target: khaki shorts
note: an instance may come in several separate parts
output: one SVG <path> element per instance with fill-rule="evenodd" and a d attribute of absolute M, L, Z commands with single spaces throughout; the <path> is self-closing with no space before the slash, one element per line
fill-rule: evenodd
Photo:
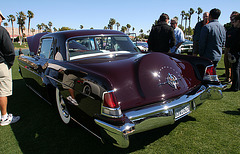
<path fill-rule="evenodd" d="M 7 64 L 3 63 L 0 63 L 0 97 L 4 97 L 12 95 L 12 74 L 11 69 L 8 68 Z"/>
<path fill-rule="evenodd" d="M 74 85 L 74 83 L 77 78 L 76 76 L 72 74 L 67 74 L 69 75 L 64 74 L 63 77 L 63 84 L 62 84 L 64 89 L 73 89 Z"/>

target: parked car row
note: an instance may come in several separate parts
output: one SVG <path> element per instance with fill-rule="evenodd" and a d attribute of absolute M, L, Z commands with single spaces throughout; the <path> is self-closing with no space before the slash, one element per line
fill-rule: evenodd
<path fill-rule="evenodd" d="M 181 53 L 185 53 L 189 55 L 192 55 L 193 49 L 193 42 L 189 40 L 185 40 L 185 42 L 180 46 L 181 50 Z M 138 41 L 140 42 L 134 42 L 134 45 L 140 49 L 142 51 L 147 52 L 148 50 L 148 43 L 146 42 L 142 42 Z"/>
<path fill-rule="evenodd" d="M 129 145 L 129 137 L 132 135 L 175 123 L 179 119 L 183 118 L 195 110 L 204 102 L 209 99 L 221 99 L 223 87 L 219 81 L 212 63 L 208 60 L 203 58 L 184 55 L 157 53 L 142 53 L 132 42 L 127 35 L 121 32 L 112 30 L 76 30 L 51 33 L 38 34 L 28 38 L 29 47 L 34 56 L 19 56 L 18 60 L 19 64 L 19 71 L 27 86 L 47 102 L 51 104 L 56 104 L 61 120 L 66 124 L 77 123 L 93 134 L 104 142 L 109 142 L 114 145 L 126 149 Z"/>
<path fill-rule="evenodd" d="M 193 51 L 193 42 L 189 40 L 185 40 L 185 42 L 180 46 L 181 50 L 181 53 L 187 53 L 188 55 L 192 55 Z"/>
<path fill-rule="evenodd" d="M 146 42 L 134 42 L 134 45 L 140 49 L 140 51 L 144 51 L 147 52 L 148 50 L 148 43 Z"/>

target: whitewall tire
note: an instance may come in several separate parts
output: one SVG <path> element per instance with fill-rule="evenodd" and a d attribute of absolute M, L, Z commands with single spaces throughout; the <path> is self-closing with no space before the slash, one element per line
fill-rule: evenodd
<path fill-rule="evenodd" d="M 60 92 L 58 88 L 56 88 L 56 99 L 57 107 L 60 117 L 65 124 L 69 124 L 71 120 L 71 117 L 67 109 L 67 107 L 62 95 L 61 96 Z"/>

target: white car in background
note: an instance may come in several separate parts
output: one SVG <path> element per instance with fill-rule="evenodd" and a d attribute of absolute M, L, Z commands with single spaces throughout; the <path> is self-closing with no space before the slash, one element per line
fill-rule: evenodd
<path fill-rule="evenodd" d="M 135 46 L 136 46 L 142 51 L 148 51 L 148 43 L 146 42 L 134 42 Z"/>
<path fill-rule="evenodd" d="M 189 40 L 185 39 L 185 42 L 180 46 L 181 48 L 181 53 L 187 53 L 188 55 L 192 55 L 193 51 L 193 42 Z"/>

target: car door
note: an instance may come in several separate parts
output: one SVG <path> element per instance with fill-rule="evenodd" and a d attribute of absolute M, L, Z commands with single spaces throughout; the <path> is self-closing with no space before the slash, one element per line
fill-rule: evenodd
<path fill-rule="evenodd" d="M 46 86 L 43 81 L 45 76 L 44 75 L 48 64 L 49 58 L 50 58 L 52 54 L 54 49 L 53 42 L 53 38 L 43 38 L 42 40 L 41 38 L 40 47 L 38 53 L 38 54 L 33 57 L 26 57 L 25 62 L 26 63 L 22 64 L 24 68 L 22 69 L 21 70 L 22 75 L 25 80 L 26 84 L 33 90 L 37 93 L 44 97 L 46 96 L 46 92 L 45 87 Z"/>

